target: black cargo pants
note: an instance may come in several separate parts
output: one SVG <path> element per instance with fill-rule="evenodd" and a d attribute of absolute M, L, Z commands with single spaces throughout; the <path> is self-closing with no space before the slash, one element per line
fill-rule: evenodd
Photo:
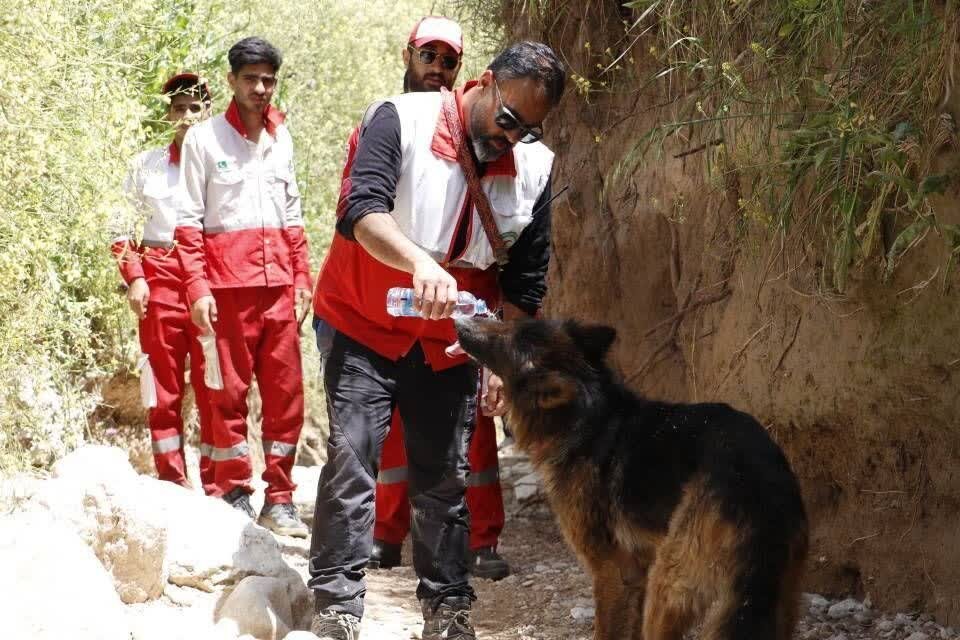
<path fill-rule="evenodd" d="M 314 591 L 316 609 L 335 611 L 362 617 L 365 590 L 364 569 L 371 552 L 375 514 L 375 486 L 382 446 L 388 430 L 394 406 L 398 407 L 404 426 L 408 471 L 414 568 L 419 578 L 417 598 L 435 603 L 448 596 L 475 597 L 469 582 L 466 558 L 469 534 L 469 518 L 465 500 L 468 449 L 476 413 L 478 374 L 476 367 L 469 363 L 439 372 L 432 372 L 418 343 L 396 363 L 336 331 L 323 363 L 330 428 L 326 462 L 320 476 L 311 538 L 309 587 Z M 316 327 L 321 352 L 325 350 L 320 339 L 323 327 Z"/>

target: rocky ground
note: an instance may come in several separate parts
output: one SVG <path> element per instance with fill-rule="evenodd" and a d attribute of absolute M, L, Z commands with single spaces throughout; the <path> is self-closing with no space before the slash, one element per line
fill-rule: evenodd
<path fill-rule="evenodd" d="M 7 570 L 0 572 L 0 599 L 18 614 L 2 636 L 6 638 L 97 640 L 279 639 L 304 640 L 313 637 L 302 631 L 310 622 L 311 598 L 306 586 L 308 541 L 273 536 L 215 500 L 136 474 L 119 448 L 85 447 L 57 464 L 50 479 L 21 477 L 0 481 L 0 561 Z M 592 634 L 593 607 L 588 579 L 562 541 L 525 460 L 507 448 L 502 471 L 508 517 L 500 551 L 511 562 L 514 574 L 499 582 L 478 581 L 474 620 L 480 637 L 489 640 L 587 640 Z M 855 599 L 832 600 L 806 593 L 796 637 L 806 640 L 927 640 L 960 638 L 953 629 L 943 628 L 921 612 L 880 612 Z M 413 595 L 417 580 L 408 566 L 370 573 L 363 636 L 366 640 L 419 638 L 421 618 Z M 297 503 L 308 517 L 319 467 L 296 467 Z"/>

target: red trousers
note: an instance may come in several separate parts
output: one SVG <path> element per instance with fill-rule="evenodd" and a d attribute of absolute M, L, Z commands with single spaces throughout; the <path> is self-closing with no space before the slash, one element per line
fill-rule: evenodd
<path fill-rule="evenodd" d="M 495 425 L 493 419 L 478 413 L 473 436 L 468 453 L 470 472 L 466 494 L 467 507 L 470 513 L 470 548 L 474 550 L 485 547 L 496 547 L 504 524 L 505 516 L 499 476 Z M 401 544 L 408 534 L 410 526 L 410 514 L 407 489 L 407 463 L 404 445 L 403 425 L 398 411 L 394 410 L 389 431 L 383 446 L 375 495 L 376 505 L 375 538 L 391 544 Z"/>
<path fill-rule="evenodd" d="M 266 467 L 262 477 L 267 484 L 266 499 L 273 503 L 290 503 L 295 485 L 290 476 L 303 423 L 304 403 L 298 327 L 295 316 L 294 287 L 290 286 L 213 289 L 219 319 L 214 325 L 217 349 L 223 382 L 223 390 L 210 390 L 212 443 L 201 450 L 201 466 L 207 460 L 212 470 L 211 483 L 204 487 L 208 495 L 221 496 L 238 487 L 252 493 L 249 481 L 252 472 L 247 441 L 247 396 L 253 375 L 256 375 L 262 400 L 262 443 Z"/>
<path fill-rule="evenodd" d="M 197 338 L 198 330 L 192 322 L 182 291 L 182 278 L 176 255 L 165 249 L 147 249 L 142 258 L 145 279 L 151 291 L 146 316 L 139 322 L 139 339 L 142 352 L 147 355 L 156 392 L 156 405 L 148 411 L 148 422 L 155 465 L 160 479 L 186 486 L 182 405 L 185 388 L 185 378 L 187 355 L 190 361 L 190 383 L 193 388 L 199 416 L 201 441 L 209 439 L 210 415 L 207 391 L 203 381 L 203 355 Z M 204 484 L 211 479 L 210 469 L 201 467 L 201 479 Z"/>

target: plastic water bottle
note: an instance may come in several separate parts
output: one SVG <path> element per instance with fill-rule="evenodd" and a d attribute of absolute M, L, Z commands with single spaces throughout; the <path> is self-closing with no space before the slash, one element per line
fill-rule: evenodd
<path fill-rule="evenodd" d="M 388 314 L 397 317 L 420 317 L 420 313 L 414 309 L 414 289 L 395 287 L 390 289 L 387 294 L 386 307 Z M 462 318 L 480 315 L 491 315 L 484 300 L 477 298 L 468 291 L 459 291 L 457 303 L 451 318 Z"/>

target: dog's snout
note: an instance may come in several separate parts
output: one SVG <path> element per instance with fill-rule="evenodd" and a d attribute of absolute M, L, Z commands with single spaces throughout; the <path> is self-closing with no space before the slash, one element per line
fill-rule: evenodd
<path fill-rule="evenodd" d="M 454 321 L 455 329 L 458 335 L 459 336 L 470 335 L 477 332 L 478 327 L 478 321 L 475 317 L 458 318 Z"/>

